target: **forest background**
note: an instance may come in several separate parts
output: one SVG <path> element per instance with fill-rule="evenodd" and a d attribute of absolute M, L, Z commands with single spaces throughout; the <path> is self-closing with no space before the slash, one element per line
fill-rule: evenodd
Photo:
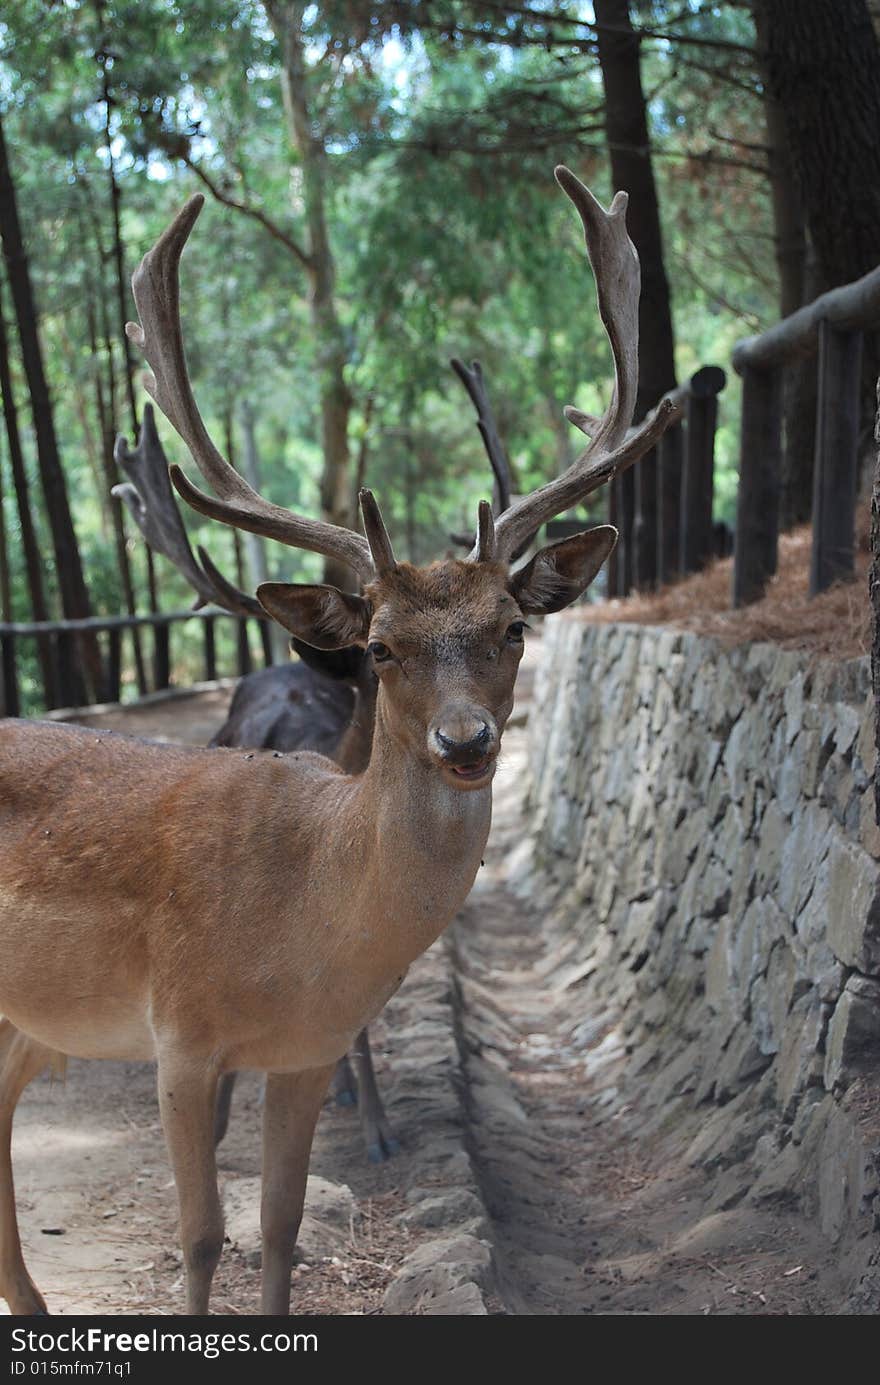
<path fill-rule="evenodd" d="M 564 161 L 607 203 L 618 186 L 631 192 L 629 223 L 643 266 L 641 413 L 705 362 L 728 368 L 716 446 L 715 517 L 733 523 L 737 480 L 738 378 L 728 369 L 732 346 L 828 288 L 858 277 L 880 262 L 880 66 L 877 7 L 866 0 L 600 1 L 591 4 L 330 0 L 11 0 L 0 23 L 0 379 L 5 427 L 0 442 L 0 621 L 181 608 L 192 594 L 163 559 L 148 565 L 144 547 L 109 488 L 119 480 L 112 454 L 117 432 L 133 438 L 143 408 L 142 369 L 124 339 L 132 269 L 176 210 L 197 189 L 208 201 L 183 266 L 183 313 L 190 371 L 210 433 L 273 501 L 351 524 L 357 487 L 366 481 L 378 493 L 398 551 L 417 562 L 442 554 L 450 532 L 470 529 L 489 474 L 468 400 L 448 365 L 451 356 L 482 361 L 517 490 L 531 489 L 569 465 L 582 440 L 561 414 L 565 403 L 600 412 L 610 392 L 610 364 L 577 219 L 551 177 L 554 164 Z M 316 580 L 322 562 L 306 553 L 241 544 L 233 532 L 187 518 L 192 534 L 248 590 L 261 575 Z M 788 385 L 782 525 L 809 518 L 813 370 Z M 180 443 L 160 421 L 169 458 L 185 462 Z M 186 677 L 187 644 L 178 644 L 179 678 Z"/>

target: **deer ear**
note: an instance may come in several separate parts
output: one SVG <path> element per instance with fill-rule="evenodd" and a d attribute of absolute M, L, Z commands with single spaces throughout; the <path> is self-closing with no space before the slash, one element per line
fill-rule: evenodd
<path fill-rule="evenodd" d="M 619 532 L 612 526 L 601 526 L 544 548 L 523 568 L 513 575 L 509 588 L 524 613 L 547 614 L 564 609 L 587 589 L 616 544 Z"/>
<path fill-rule="evenodd" d="M 293 635 L 313 647 L 326 650 L 339 650 L 349 646 L 366 644 L 372 611 L 369 601 L 364 598 L 329 586 L 279 583 L 269 582 L 258 587 L 256 595 L 264 610 Z"/>

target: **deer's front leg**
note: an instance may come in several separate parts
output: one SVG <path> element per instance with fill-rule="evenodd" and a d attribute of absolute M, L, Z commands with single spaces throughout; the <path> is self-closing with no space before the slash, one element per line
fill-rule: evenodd
<path fill-rule="evenodd" d="M 263 1315 L 284 1316 L 289 1314 L 292 1261 L 303 1210 L 310 1154 L 315 1126 L 334 1068 L 328 1066 L 291 1074 L 269 1074 L 266 1080 L 263 1121 L 263 1161 L 261 1215 L 262 1239 L 262 1311 Z"/>
<path fill-rule="evenodd" d="M 213 1067 L 172 1053 L 160 1054 L 158 1070 L 158 1090 L 161 1115 L 177 1188 L 180 1214 L 180 1233 L 186 1273 L 187 1314 L 207 1315 L 212 1279 L 222 1250 L 224 1229 L 223 1215 L 218 1192 L 214 1145 L 214 1120 L 217 1074 Z"/>

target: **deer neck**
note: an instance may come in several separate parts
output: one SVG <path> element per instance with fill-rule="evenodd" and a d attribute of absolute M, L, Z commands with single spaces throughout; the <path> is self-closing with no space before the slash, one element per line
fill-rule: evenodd
<path fill-rule="evenodd" d="M 358 783 L 359 810 L 370 823 L 370 854 L 375 866 L 367 872 L 381 883 L 384 912 L 398 914 L 400 926 L 416 928 L 424 947 L 446 927 L 463 903 L 473 883 L 483 855 L 491 820 L 491 788 L 464 793 L 445 781 L 435 765 L 406 742 L 394 726 L 382 689 L 378 691 L 372 753 L 368 767 Z"/>

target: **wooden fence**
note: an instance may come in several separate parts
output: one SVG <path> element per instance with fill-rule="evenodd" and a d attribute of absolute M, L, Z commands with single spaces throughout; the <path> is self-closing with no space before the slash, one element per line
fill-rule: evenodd
<path fill-rule="evenodd" d="M 620 531 L 614 570 L 609 574 L 609 596 L 625 596 L 633 587 L 644 590 L 698 570 L 717 553 L 719 541 L 712 515 L 715 445 L 718 411 L 718 396 L 727 382 L 723 368 L 706 364 L 668 395 L 676 407 L 676 418 L 661 439 L 657 448 L 640 460 L 637 466 L 614 480 L 611 497 L 611 519 Z"/>
<path fill-rule="evenodd" d="M 178 624 L 195 620 L 202 624 L 203 644 L 202 656 L 205 680 L 214 681 L 218 675 L 216 621 L 231 620 L 236 624 L 235 674 L 242 677 L 253 669 L 247 627 L 257 624 L 265 665 L 273 663 L 268 621 L 250 621 L 210 606 L 202 609 L 129 616 L 105 617 L 37 623 L 0 623 L 0 715 L 19 716 L 21 711 L 18 657 L 21 641 L 33 641 L 38 651 L 43 687 L 43 709 L 119 701 L 121 692 L 123 639 L 126 634 L 149 626 L 153 632 L 152 689 L 159 690 L 169 687 L 171 680 L 171 629 Z M 102 647 L 102 683 L 98 688 L 89 681 L 80 647 L 85 633 L 97 636 Z"/>
<path fill-rule="evenodd" d="M 760 598 L 777 565 L 783 426 L 784 370 L 805 357 L 817 355 L 817 418 L 812 506 L 813 540 L 809 591 L 812 596 L 854 573 L 855 547 L 854 539 L 860 409 L 862 340 L 865 332 L 880 327 L 880 267 L 854 283 L 829 291 L 762 334 L 738 342 L 733 353 L 733 366 L 743 379 L 740 467 L 733 588 L 733 605 L 741 606 Z"/>
<path fill-rule="evenodd" d="M 734 550 L 733 603 L 738 606 L 758 599 L 776 569 L 782 451 L 784 369 L 806 356 L 818 356 L 818 403 L 813 500 L 813 547 L 809 590 L 813 595 L 853 573 L 862 339 L 865 332 L 880 326 L 880 267 L 858 281 L 825 294 L 760 335 L 741 340 L 733 351 L 733 366 L 743 378 L 740 471 Z M 678 413 L 655 450 L 612 484 L 611 517 L 621 531 L 615 565 L 609 576 L 609 595 L 625 595 L 634 587 L 646 589 L 696 571 L 727 547 L 712 517 L 718 397 L 727 380 L 720 366 L 704 366 L 669 395 Z M 182 621 L 202 622 L 205 679 L 217 678 L 216 620 L 229 618 L 237 623 L 236 675 L 252 671 L 247 619 L 214 608 L 39 623 L 0 623 L 0 715 L 19 716 L 21 703 L 17 657 L 21 640 L 35 641 L 46 709 L 120 700 L 123 636 L 147 626 L 153 630 L 153 690 L 165 689 L 171 682 L 170 629 Z M 87 632 L 101 642 L 101 686 L 96 686 L 80 647 Z M 257 621 L 265 665 L 273 663 L 268 621 Z M 563 537 L 575 522 L 562 519 L 547 527 L 550 538 Z"/>

